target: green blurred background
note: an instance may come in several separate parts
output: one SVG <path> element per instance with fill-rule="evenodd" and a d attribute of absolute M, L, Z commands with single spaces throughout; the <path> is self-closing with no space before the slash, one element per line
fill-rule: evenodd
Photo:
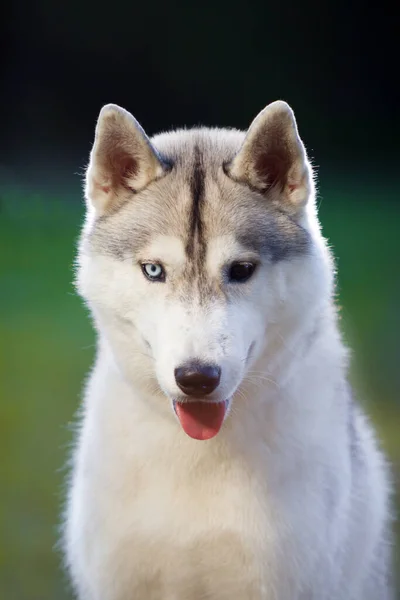
<path fill-rule="evenodd" d="M 176 126 L 204 124 L 245 128 L 262 106 L 279 97 L 287 100 L 294 107 L 302 136 L 319 171 L 319 207 L 325 235 L 333 246 L 338 264 L 338 287 L 343 333 L 354 351 L 351 378 L 391 460 L 396 487 L 400 468 L 400 347 L 399 208 L 398 175 L 399 165 L 395 41 L 391 13 L 354 2 L 285 4 L 285 8 L 263 2 L 225 2 L 197 5 L 181 1 L 169 6 L 158 1 L 142 6 L 117 1 L 103 9 L 90 1 L 83 6 L 73 0 L 65 6 L 42 0 L 35 3 L 13 0 L 0 22 L 2 48 L 0 109 L 2 114 L 0 164 L 0 437 L 1 441 L 0 548 L 0 598 L 10 600 L 64 600 L 71 598 L 55 547 L 63 497 L 65 466 L 72 437 L 71 426 L 80 401 L 82 383 L 94 357 L 94 336 L 87 313 L 72 287 L 75 246 L 84 211 L 80 178 L 89 153 L 97 114 L 103 103 L 116 102 L 131 110 L 150 134 Z M 396 572 L 400 564 L 396 550 Z"/>

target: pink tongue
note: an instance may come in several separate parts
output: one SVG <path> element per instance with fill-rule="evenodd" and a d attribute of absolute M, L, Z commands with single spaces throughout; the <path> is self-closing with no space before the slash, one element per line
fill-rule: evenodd
<path fill-rule="evenodd" d="M 198 401 L 200 402 L 191 402 L 181 403 L 177 402 L 175 406 L 177 415 L 183 428 L 187 435 L 195 439 L 202 440 L 206 440 L 215 436 L 219 431 L 222 425 L 224 419 L 226 406 L 225 402 L 212 403 Z"/>

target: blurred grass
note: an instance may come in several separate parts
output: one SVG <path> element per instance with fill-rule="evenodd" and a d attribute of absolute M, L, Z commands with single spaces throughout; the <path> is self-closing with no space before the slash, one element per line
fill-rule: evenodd
<path fill-rule="evenodd" d="M 0 222 L 1 327 L 0 332 L 0 436 L 2 449 L 0 511 L 0 597 L 9 600 L 62 600 L 70 597 L 59 565 L 61 557 L 54 551 L 63 493 L 64 466 L 72 435 L 68 427 L 78 406 L 82 384 L 93 357 L 94 337 L 86 311 L 74 293 L 71 283 L 75 245 L 84 208 L 70 197 L 56 198 L 8 189 L 1 195 Z M 399 206 L 396 186 L 385 188 L 343 181 L 321 186 L 320 213 L 325 235 L 333 243 L 339 270 L 339 288 L 343 330 L 355 353 L 352 377 L 376 426 L 393 464 L 393 471 L 397 483 L 400 464 L 400 441 L 398 426 L 400 422 L 399 319 L 400 284 L 398 273 L 399 244 L 398 239 Z"/>

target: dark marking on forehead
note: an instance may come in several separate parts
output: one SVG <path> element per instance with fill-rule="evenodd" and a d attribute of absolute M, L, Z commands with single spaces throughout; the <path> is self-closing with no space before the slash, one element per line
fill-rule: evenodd
<path fill-rule="evenodd" d="M 204 235 L 202 217 L 202 206 L 204 202 L 205 178 L 205 173 L 202 156 L 200 149 L 197 145 L 194 148 L 194 156 L 193 169 L 190 181 L 190 190 L 192 202 L 190 215 L 189 218 L 188 237 L 185 250 L 188 258 L 193 260 L 195 252 L 196 241 L 201 255 L 204 251 L 204 242 L 203 237 Z"/>
<path fill-rule="evenodd" d="M 286 214 L 271 211 L 259 219 L 249 219 L 246 223 L 246 225 L 239 228 L 238 237 L 240 243 L 244 246 L 258 253 L 267 257 L 274 263 L 297 256 L 305 255 L 309 252 L 312 244 L 310 235 L 308 231 Z"/>

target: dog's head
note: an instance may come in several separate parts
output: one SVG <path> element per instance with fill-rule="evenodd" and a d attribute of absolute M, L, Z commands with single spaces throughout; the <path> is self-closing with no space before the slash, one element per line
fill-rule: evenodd
<path fill-rule="evenodd" d="M 325 267 L 326 256 L 315 213 L 312 172 L 290 106 L 280 101 L 267 106 L 254 120 L 246 134 L 232 130 L 202 129 L 178 131 L 157 136 L 151 141 L 129 113 L 114 105 L 105 106 L 100 114 L 86 179 L 87 217 L 80 247 L 78 285 L 80 292 L 88 302 L 118 362 L 128 379 L 154 384 L 162 405 L 168 396 L 186 432 L 197 438 L 211 437 L 219 428 L 234 396 L 253 363 L 274 344 L 276 350 L 308 327 L 330 290 L 329 271 Z"/>

